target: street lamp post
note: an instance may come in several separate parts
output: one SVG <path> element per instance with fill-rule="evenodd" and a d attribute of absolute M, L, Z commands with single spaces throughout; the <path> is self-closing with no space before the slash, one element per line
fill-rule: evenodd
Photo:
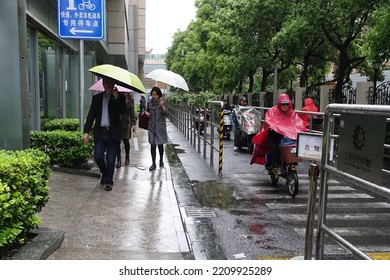
<path fill-rule="evenodd" d="M 377 102 L 377 93 L 376 86 L 377 78 L 379 67 L 380 66 L 379 62 L 373 62 L 372 65 L 373 65 L 374 73 L 373 90 L 373 104 L 376 104 Z"/>

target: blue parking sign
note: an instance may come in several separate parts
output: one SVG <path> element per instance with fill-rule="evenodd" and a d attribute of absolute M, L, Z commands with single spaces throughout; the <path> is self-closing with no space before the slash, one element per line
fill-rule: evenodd
<path fill-rule="evenodd" d="M 68 39 L 102 40 L 104 36 L 105 25 L 104 4 L 104 0 L 58 0 L 58 30 L 59 38 Z"/>

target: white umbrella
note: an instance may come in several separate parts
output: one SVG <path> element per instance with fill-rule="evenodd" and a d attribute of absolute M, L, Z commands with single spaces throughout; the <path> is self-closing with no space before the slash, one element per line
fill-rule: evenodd
<path fill-rule="evenodd" d="M 190 91 L 189 90 L 188 86 L 184 78 L 180 75 L 174 72 L 164 69 L 155 69 L 146 75 L 145 77 L 148 78 L 164 83 L 177 88 L 180 88 L 186 91 Z"/>

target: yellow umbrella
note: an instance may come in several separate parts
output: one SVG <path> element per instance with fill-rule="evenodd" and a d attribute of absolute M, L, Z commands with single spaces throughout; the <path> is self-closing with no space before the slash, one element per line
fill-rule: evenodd
<path fill-rule="evenodd" d="M 107 77 L 114 79 L 116 84 L 140 93 L 145 93 L 146 90 L 140 79 L 134 74 L 127 70 L 120 67 L 109 64 L 103 64 L 90 68 L 89 71 L 102 78 Z"/>
<path fill-rule="evenodd" d="M 103 85 L 103 81 L 104 80 L 100 79 L 90 87 L 89 86 L 89 90 L 96 91 L 104 92 L 103 91 L 105 90 Z M 130 92 L 133 91 L 129 89 L 118 85 L 115 85 L 119 93 L 120 92 Z"/>

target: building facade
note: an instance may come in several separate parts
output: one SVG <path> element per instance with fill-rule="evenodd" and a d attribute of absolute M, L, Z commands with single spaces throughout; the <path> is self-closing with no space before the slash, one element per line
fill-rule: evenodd
<path fill-rule="evenodd" d="M 0 149 L 6 149 L 13 150 L 29 148 L 29 132 L 35 130 L 40 130 L 42 122 L 46 119 L 61 118 L 82 118 L 84 111 L 88 112 L 93 93 L 87 89 L 98 79 L 87 70 L 96 65 L 108 63 L 127 69 L 140 77 L 144 77 L 145 46 L 145 17 L 146 11 L 145 0 L 105 0 L 103 6 L 105 17 L 104 37 L 100 40 L 66 40 L 59 37 L 58 30 L 57 0 L 2 0 L 0 6 L 0 72 L 3 82 L 2 90 L 0 94 L 0 119 L 2 124 L 0 128 Z M 82 0 L 68 0 L 75 5 L 86 2 Z M 92 3 L 101 0 L 87 0 Z"/>

